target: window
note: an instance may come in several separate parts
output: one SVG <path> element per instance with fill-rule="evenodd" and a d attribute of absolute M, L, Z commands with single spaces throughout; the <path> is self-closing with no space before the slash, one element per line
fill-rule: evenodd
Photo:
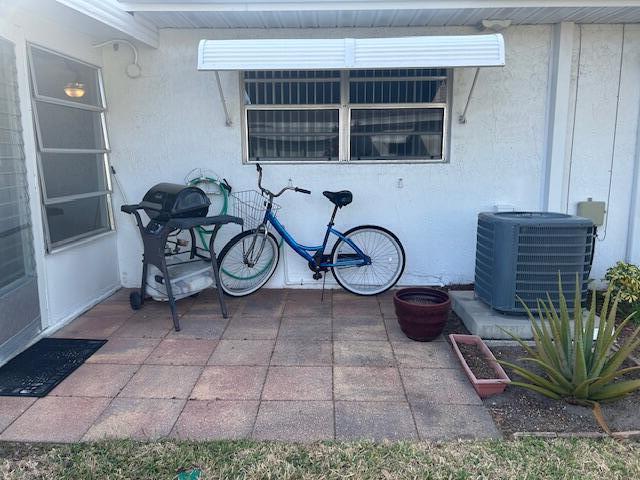
<path fill-rule="evenodd" d="M 394 70 L 310 71 L 245 71 L 242 76 L 243 88 L 244 147 L 245 159 L 251 162 L 329 162 L 333 161 L 372 162 L 443 161 L 445 156 L 449 73 L 447 69 L 398 69 Z"/>
<path fill-rule="evenodd" d="M 49 250 L 74 241 L 106 232 L 112 229 L 112 215 L 110 203 L 110 184 L 107 167 L 108 143 L 106 133 L 101 73 L 99 68 L 31 44 L 29 48 L 33 112 L 37 138 L 39 175 L 41 186 L 47 244 Z"/>

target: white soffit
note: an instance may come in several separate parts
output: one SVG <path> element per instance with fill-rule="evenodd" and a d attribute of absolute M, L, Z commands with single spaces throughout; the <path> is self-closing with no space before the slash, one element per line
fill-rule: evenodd
<path fill-rule="evenodd" d="M 420 36 L 391 38 L 339 39 L 253 39 L 231 40 L 201 40 L 198 49 L 198 70 L 291 70 L 398 68 L 473 67 L 490 66 L 503 66 L 505 62 L 504 38 L 501 34 L 446 36 Z"/>
<path fill-rule="evenodd" d="M 158 48 L 158 27 L 151 21 L 137 18 L 127 12 L 122 10 L 121 6 L 114 0 L 56 0 L 56 3 L 63 5 L 80 13 L 87 17 L 99 22 L 151 47 Z M 38 8 L 45 8 L 42 4 Z M 32 2 L 37 5 L 37 1 Z"/>

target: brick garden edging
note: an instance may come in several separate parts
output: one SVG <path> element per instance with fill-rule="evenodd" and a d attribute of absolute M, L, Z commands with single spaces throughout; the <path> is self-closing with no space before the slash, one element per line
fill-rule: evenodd
<path fill-rule="evenodd" d="M 513 439 L 522 438 L 606 438 L 610 436 L 604 432 L 516 432 L 512 434 Z M 640 430 L 631 430 L 633 431 L 613 432 L 611 435 L 612 438 L 619 439 L 629 439 L 640 438 Z"/>

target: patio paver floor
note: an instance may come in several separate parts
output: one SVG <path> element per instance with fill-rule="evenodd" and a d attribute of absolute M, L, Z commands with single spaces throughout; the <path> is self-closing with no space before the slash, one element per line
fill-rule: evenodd
<path fill-rule="evenodd" d="M 269 365 L 275 342 L 274 340 L 221 340 L 213 353 L 210 357 L 208 363 L 210 365 L 229 365 L 248 366 Z"/>
<path fill-rule="evenodd" d="M 85 363 L 76 370 L 58 385 L 49 395 L 66 397 L 73 396 L 98 397 L 116 397 L 124 387 L 131 379 L 138 369 L 139 365 L 125 365 L 93 363 Z"/>
<path fill-rule="evenodd" d="M 115 398 L 111 403 L 84 435 L 83 440 L 95 441 L 107 438 L 120 437 L 126 437 L 141 440 L 149 439 L 153 440 L 165 437 L 169 434 L 184 406 L 185 400 L 177 399 L 137 398 Z"/>
<path fill-rule="evenodd" d="M 384 440 L 418 440 L 416 426 L 409 405 L 405 402 L 352 402 L 338 401 L 335 405 L 336 427 L 336 439 L 349 441 L 362 439 L 379 441 Z"/>
<path fill-rule="evenodd" d="M 47 397 L 39 399 L 0 397 L 0 440 L 29 441 L 63 441 L 93 440 L 109 437 L 149 439 L 168 437 L 197 440 L 247 438 L 306 442 L 331 439 L 413 440 L 499 437 L 499 433 L 486 409 L 464 376 L 444 338 L 426 344 L 408 340 L 397 326 L 390 293 L 371 298 L 356 297 L 341 291 L 326 291 L 323 304 L 318 290 L 263 290 L 245 298 L 229 298 L 230 319 L 222 319 L 214 290 L 177 303 L 183 330 L 174 333 L 166 304 L 150 301 L 135 313 L 128 305 L 129 291 L 124 288 L 59 331 L 55 336 L 108 339 L 107 343 Z"/>
<path fill-rule="evenodd" d="M 180 439 L 204 440 L 239 439 L 250 437 L 258 410 L 259 401 L 232 400 L 211 400 L 207 401 L 195 400 L 188 400 L 180 416 L 174 426 L 171 436 Z"/>
<path fill-rule="evenodd" d="M 334 438 L 334 419 L 333 402 L 329 401 L 262 401 L 260 407 L 254 429 L 251 437 L 258 440 L 274 440 L 283 441 L 306 442 L 325 440 L 330 440 Z"/>

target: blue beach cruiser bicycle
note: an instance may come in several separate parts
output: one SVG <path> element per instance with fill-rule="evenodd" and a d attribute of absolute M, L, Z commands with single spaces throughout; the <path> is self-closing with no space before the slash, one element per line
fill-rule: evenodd
<path fill-rule="evenodd" d="M 244 219 L 246 230 L 232 238 L 223 248 L 218 258 L 222 288 L 229 295 L 238 297 L 251 294 L 266 284 L 276 270 L 280 255 L 278 241 L 271 231 L 270 227 L 299 255 L 305 259 L 318 281 L 330 270 L 340 287 L 359 295 L 375 295 L 387 290 L 396 284 L 403 272 L 405 265 L 405 254 L 401 242 L 392 232 L 379 226 L 365 225 L 355 227 L 343 233 L 334 228 L 334 221 L 338 209 L 346 206 L 352 202 L 352 192 L 345 190 L 336 192 L 324 191 L 323 195 L 335 206 L 321 245 L 307 247 L 297 242 L 276 217 L 279 207 L 273 200 L 289 190 L 310 195 L 309 190 L 291 186 L 282 188 L 278 193 L 274 193 L 262 186 L 262 167 L 257 163 L 259 191 L 249 191 L 232 194 L 234 198 L 234 214 Z M 337 237 L 330 254 L 325 253 L 331 236 Z"/>

